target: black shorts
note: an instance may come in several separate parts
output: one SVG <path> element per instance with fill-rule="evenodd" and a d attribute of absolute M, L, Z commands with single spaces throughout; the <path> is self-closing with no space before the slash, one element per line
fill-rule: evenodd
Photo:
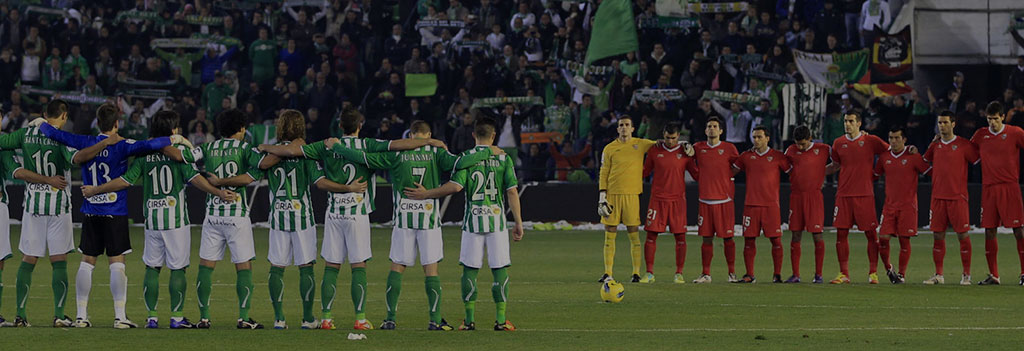
<path fill-rule="evenodd" d="M 114 216 L 86 215 L 83 220 L 80 243 L 79 248 L 84 255 L 96 257 L 105 254 L 109 257 L 130 253 L 131 248 L 127 216 Z"/>

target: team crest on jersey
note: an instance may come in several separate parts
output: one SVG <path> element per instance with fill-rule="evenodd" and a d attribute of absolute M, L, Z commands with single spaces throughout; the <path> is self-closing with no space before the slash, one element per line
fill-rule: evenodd
<path fill-rule="evenodd" d="M 886 164 L 891 164 L 892 162 L 892 160 L 886 160 Z"/>
<path fill-rule="evenodd" d="M 848 145 L 846 144 L 842 144 L 841 147 L 844 148 L 848 148 Z"/>
<path fill-rule="evenodd" d="M 724 154 L 724 149 L 719 149 L 718 152 L 720 155 Z"/>
<path fill-rule="evenodd" d="M 682 155 L 680 154 L 675 155 L 677 156 L 677 159 L 681 159 Z"/>
<path fill-rule="evenodd" d="M 638 144 L 634 144 L 632 145 L 635 150 L 638 150 L 639 146 Z"/>
<path fill-rule="evenodd" d="M 952 145 L 952 148 L 954 151 L 957 150 L 958 146 L 956 145 Z"/>
<path fill-rule="evenodd" d="M 661 158 L 665 156 L 663 154 L 659 154 L 658 153 L 657 157 Z"/>
<path fill-rule="evenodd" d="M 909 160 L 903 159 L 905 160 L 901 160 L 901 163 L 904 165 L 906 165 L 908 161 Z"/>
<path fill-rule="evenodd" d="M 752 155 L 751 154 L 750 159 L 755 160 L 756 158 L 756 156 Z"/>
<path fill-rule="evenodd" d="M 818 149 L 814 149 L 813 151 L 815 155 L 818 155 L 820 150 Z"/>
<path fill-rule="evenodd" d="M 858 141 L 858 145 L 861 147 L 865 146 L 864 145 L 864 141 L 863 140 L 859 140 L 861 141 Z"/>
<path fill-rule="evenodd" d="M 1001 138 L 1005 140 L 1007 138 L 1007 134 L 1003 134 L 1002 136 L 1001 134 Z"/>
<path fill-rule="evenodd" d="M 768 156 L 767 159 L 767 161 L 771 162 L 773 160 L 773 156 Z"/>

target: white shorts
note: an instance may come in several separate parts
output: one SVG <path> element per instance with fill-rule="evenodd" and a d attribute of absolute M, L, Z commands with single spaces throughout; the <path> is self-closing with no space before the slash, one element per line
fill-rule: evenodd
<path fill-rule="evenodd" d="M 507 229 L 499 231 L 486 233 L 474 233 L 463 231 L 462 233 L 460 257 L 460 263 L 464 266 L 478 269 L 482 267 L 483 259 L 486 247 L 487 260 L 490 268 L 494 269 L 506 267 L 511 264 L 509 238 Z"/>
<path fill-rule="evenodd" d="M 145 230 L 145 244 L 143 252 L 143 261 L 145 265 L 152 267 L 161 267 L 165 265 L 172 270 L 184 269 L 189 266 L 191 250 L 190 246 L 191 240 L 191 235 L 190 226 L 186 226 L 180 228 L 168 230 Z"/>
<path fill-rule="evenodd" d="M 311 226 L 304 230 L 294 231 L 279 231 L 274 229 L 270 229 L 269 236 L 269 244 L 268 259 L 271 264 L 276 266 L 301 265 L 312 263 L 316 261 L 316 253 L 317 235 L 315 226 Z"/>
<path fill-rule="evenodd" d="M 8 207 L 6 203 L 0 203 L 0 262 L 12 257 L 12 249 L 10 241 L 10 220 Z"/>
<path fill-rule="evenodd" d="M 73 239 L 72 218 L 70 213 L 55 216 L 45 215 L 35 215 L 25 212 L 23 215 L 19 249 L 24 255 L 38 257 L 46 256 L 47 248 L 50 255 L 62 255 L 75 251 Z"/>
<path fill-rule="evenodd" d="M 321 254 L 325 261 L 335 264 L 341 264 L 347 255 L 350 264 L 364 262 L 372 258 L 370 239 L 370 230 L 369 219 L 367 215 L 348 215 L 326 214 Z"/>
<path fill-rule="evenodd" d="M 440 262 L 443 258 L 443 242 L 440 228 L 422 230 L 398 228 L 394 228 L 391 239 L 390 260 L 395 263 L 407 266 L 413 265 L 418 249 L 421 265 L 426 265 Z"/>
<path fill-rule="evenodd" d="M 226 246 L 231 249 L 231 261 L 236 264 L 250 261 L 255 257 L 255 253 L 251 220 L 247 217 L 231 217 L 207 216 L 202 227 L 201 240 L 199 252 L 200 258 L 209 261 L 219 261 L 223 258 Z"/>

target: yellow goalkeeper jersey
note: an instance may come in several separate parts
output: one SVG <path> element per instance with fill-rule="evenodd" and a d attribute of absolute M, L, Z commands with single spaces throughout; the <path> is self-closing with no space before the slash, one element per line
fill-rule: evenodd
<path fill-rule="evenodd" d="M 622 142 L 617 138 L 604 147 L 600 169 L 599 184 L 599 189 L 606 190 L 608 194 L 617 194 L 634 195 L 642 193 L 642 177 L 644 157 L 645 153 L 657 142 L 640 138 L 631 138 L 626 142 Z"/>

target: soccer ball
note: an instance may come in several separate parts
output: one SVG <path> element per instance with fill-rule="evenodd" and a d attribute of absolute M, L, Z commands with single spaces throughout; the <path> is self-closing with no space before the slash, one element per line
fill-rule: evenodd
<path fill-rule="evenodd" d="M 617 303 L 623 300 L 624 294 L 624 286 L 616 281 L 610 281 L 602 283 L 600 293 L 603 301 L 609 303 Z"/>

